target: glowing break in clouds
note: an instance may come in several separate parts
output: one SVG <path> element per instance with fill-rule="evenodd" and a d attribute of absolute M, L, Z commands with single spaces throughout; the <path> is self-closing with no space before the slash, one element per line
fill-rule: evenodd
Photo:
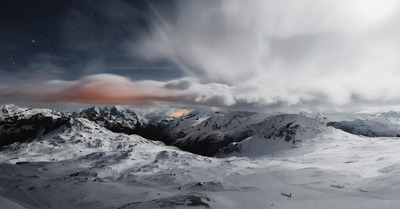
<path fill-rule="evenodd" d="M 181 116 L 189 114 L 191 111 L 192 110 L 184 109 L 177 109 L 171 114 L 167 116 L 174 117 L 181 117 Z"/>
<path fill-rule="evenodd" d="M 400 41 L 400 21 L 399 2 L 395 0 L 339 0 L 331 1 L 309 0 L 260 0 L 248 1 L 222 0 L 217 2 L 213 1 L 180 1 L 176 19 L 165 20 L 162 13 L 158 13 L 159 18 L 153 22 L 152 35 L 145 38 L 133 51 L 149 59 L 168 59 L 173 61 L 195 77 L 199 75 L 204 82 L 220 82 L 234 89 L 234 97 L 249 103 L 257 103 L 268 106 L 280 102 L 290 108 L 311 109 L 327 108 L 348 109 L 360 109 L 385 105 L 394 105 L 400 103 L 400 71 L 399 67 Z"/>

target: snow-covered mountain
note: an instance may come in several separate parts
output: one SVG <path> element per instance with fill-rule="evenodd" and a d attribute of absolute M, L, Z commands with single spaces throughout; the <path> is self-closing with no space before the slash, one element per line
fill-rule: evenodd
<path fill-rule="evenodd" d="M 400 114 L 395 112 L 386 112 L 388 113 L 383 113 L 376 115 L 368 115 L 368 117 L 360 117 L 359 119 L 347 121 L 333 121 L 328 123 L 328 125 L 352 134 L 361 135 L 371 137 L 400 137 Z"/>
<path fill-rule="evenodd" d="M 244 112 L 208 112 L 194 111 L 187 115 L 179 118 L 164 116 L 155 120 L 119 107 L 92 108 L 76 114 L 71 114 L 60 111 L 20 108 L 13 106 L 3 106 L 0 113 L 1 135 L 9 141 L 3 145 L 0 154 L 0 208 L 215 208 L 219 209 L 238 208 L 399 208 L 400 180 L 399 152 L 400 140 L 394 138 L 357 136 L 326 125 L 320 120 L 298 115 L 268 115 Z M 110 130 L 116 127 L 129 127 L 134 130 L 160 131 L 176 144 L 189 144 L 182 147 L 197 147 L 217 150 L 218 158 L 204 156 L 184 151 L 174 146 L 168 146 L 161 140 L 151 140 L 133 133 L 125 133 L 125 128 Z M 13 135 L 27 130 L 29 134 L 16 140 Z M 219 151 L 212 146 L 223 146 Z"/>
<path fill-rule="evenodd" d="M 298 115 L 279 115 L 266 118 L 264 121 L 250 127 L 251 133 L 255 133 L 240 142 L 233 143 L 221 149 L 217 155 L 218 157 L 235 156 L 262 156 L 282 150 L 289 149 L 295 147 L 296 143 L 308 139 L 314 138 L 326 128 L 324 126 L 320 121 L 302 116 Z"/>
<path fill-rule="evenodd" d="M 157 120 L 151 119 L 146 119 L 139 121 L 137 114 L 127 109 L 112 107 L 93 107 L 73 116 L 78 117 L 86 118 L 114 132 L 139 135 L 145 138 L 162 142 L 190 152 L 207 156 L 213 156 L 223 148 L 232 143 L 241 141 L 254 135 L 263 135 L 264 138 L 269 139 L 273 137 L 274 139 L 283 138 L 284 143 L 290 141 L 290 134 L 283 130 L 280 134 L 274 129 L 275 119 L 266 119 L 268 115 L 250 112 L 209 112 L 193 111 L 187 115 L 178 118 L 166 116 L 161 117 Z M 284 123 L 283 121 L 279 126 L 286 126 L 295 121 Z"/>
<path fill-rule="evenodd" d="M 200 114 L 194 115 L 190 115 L 191 117 L 185 118 L 177 123 L 177 125 L 180 136 L 176 138 L 172 144 L 173 145 L 194 153 L 208 156 L 212 156 L 221 149 L 231 143 L 241 141 L 254 134 L 253 130 L 251 127 L 263 120 L 267 116 L 249 112 L 236 112 L 226 113 L 218 112 L 216 113 L 211 113 L 205 116 Z M 190 126 L 181 126 L 178 124 L 193 124 Z M 173 130 L 173 127 L 168 128 Z"/>
<path fill-rule="evenodd" d="M 67 124 L 69 120 L 69 114 L 61 111 L 57 111 L 42 109 L 36 109 L 20 108 L 10 105 L 1 107 L 0 118 L 0 148 L 5 145 L 9 145 L 16 142 L 25 142 L 36 138 L 41 135 L 44 135 L 58 128 L 63 125 Z"/>

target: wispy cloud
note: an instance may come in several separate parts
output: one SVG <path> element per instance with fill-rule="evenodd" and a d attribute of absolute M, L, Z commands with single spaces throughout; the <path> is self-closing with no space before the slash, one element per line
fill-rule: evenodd
<path fill-rule="evenodd" d="M 205 82 L 218 82 L 229 85 L 229 89 L 235 89 L 233 97 L 246 103 L 258 103 L 263 106 L 282 104 L 289 108 L 320 109 L 355 109 L 395 103 L 400 100 L 400 95 L 395 92 L 399 89 L 400 65 L 397 57 L 400 53 L 399 28 L 399 3 L 393 0 L 377 1 L 349 0 L 344 1 L 327 1 L 309 0 L 303 1 L 287 0 L 279 1 L 271 0 L 239 1 L 223 0 L 218 2 L 202 1 L 180 1 L 177 17 L 174 21 L 165 21 L 162 17 L 154 20 L 152 35 L 144 38 L 141 47 L 132 50 L 144 57 L 155 59 L 169 59 L 196 75 L 202 75 Z"/>

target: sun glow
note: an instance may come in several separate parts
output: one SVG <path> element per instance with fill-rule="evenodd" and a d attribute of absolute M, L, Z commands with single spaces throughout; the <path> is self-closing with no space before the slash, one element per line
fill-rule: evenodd
<path fill-rule="evenodd" d="M 185 109 L 176 109 L 175 112 L 167 116 L 174 117 L 180 117 L 184 115 L 186 115 L 191 112 L 191 110 Z"/>
<path fill-rule="evenodd" d="M 396 10 L 400 3 L 396 0 L 355 0 L 354 5 L 356 9 L 356 14 L 360 17 L 368 21 L 375 22 L 380 22 L 384 20 L 393 14 Z"/>

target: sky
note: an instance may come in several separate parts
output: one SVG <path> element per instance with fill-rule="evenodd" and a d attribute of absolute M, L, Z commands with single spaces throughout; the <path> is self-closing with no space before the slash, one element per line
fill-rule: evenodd
<path fill-rule="evenodd" d="M 14 104 L 22 106 L 43 106 L 48 107 L 90 105 L 114 105 L 196 107 L 207 107 L 256 111 L 311 112 L 352 112 L 400 110 L 400 66 L 398 57 L 400 53 L 400 2 L 393 0 L 254 0 L 250 1 L 240 0 L 187 1 L 163 0 L 108 1 L 104 0 L 2 0 L 0 6 L 0 104 Z"/>

